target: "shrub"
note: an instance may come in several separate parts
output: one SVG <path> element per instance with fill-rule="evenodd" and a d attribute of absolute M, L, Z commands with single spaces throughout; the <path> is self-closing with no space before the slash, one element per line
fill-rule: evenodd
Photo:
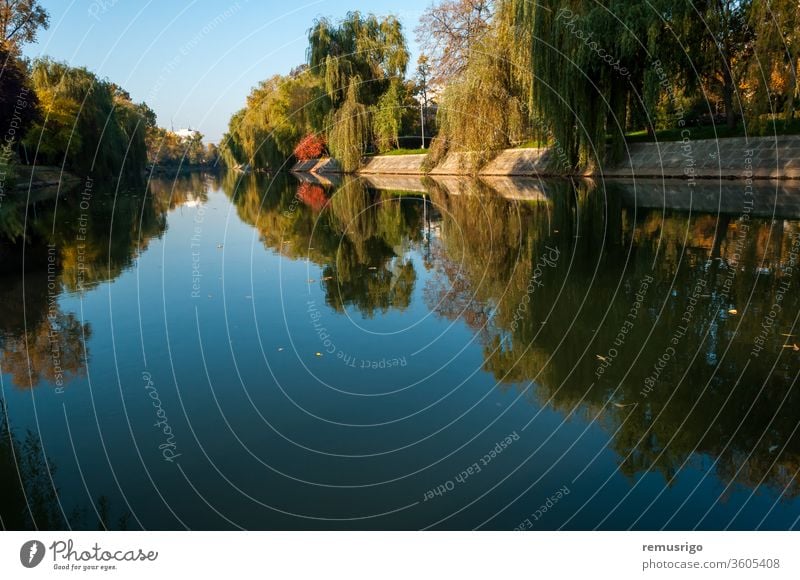
<path fill-rule="evenodd" d="M 320 158 L 326 154 L 326 145 L 324 139 L 317 135 L 312 133 L 305 136 L 297 145 L 294 150 L 294 156 L 299 160 L 303 161 Z"/>

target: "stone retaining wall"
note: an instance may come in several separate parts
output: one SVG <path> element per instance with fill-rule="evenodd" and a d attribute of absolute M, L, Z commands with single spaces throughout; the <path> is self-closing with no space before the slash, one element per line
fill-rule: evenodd
<path fill-rule="evenodd" d="M 292 171 L 299 173 L 316 173 L 320 174 L 331 173 L 342 173 L 341 169 L 337 161 L 331 158 L 321 158 L 323 159 L 318 159 L 303 161 L 299 161 L 293 166 Z"/>
<path fill-rule="evenodd" d="M 687 177 L 736 179 L 750 176 L 762 179 L 800 179 L 800 136 L 784 136 L 775 138 L 766 137 L 734 138 L 652 143 L 631 143 L 622 162 L 603 168 L 602 177 Z M 533 176 L 566 175 L 566 162 L 553 151 L 545 149 L 510 149 L 502 151 L 479 171 L 479 175 L 496 176 Z M 425 173 L 422 168 L 425 155 L 392 155 L 368 157 L 359 173 L 376 174 L 420 175 Z M 436 167 L 430 171 L 430 175 L 470 175 L 473 164 L 469 153 L 451 153 Z M 333 173 L 340 172 L 337 164 L 329 159 L 297 163 L 293 169 L 297 172 Z M 577 174 L 584 176 L 600 176 L 601 172 L 584 171 Z"/>
<path fill-rule="evenodd" d="M 424 173 L 422 169 L 422 163 L 428 155 L 422 154 L 417 154 L 413 155 L 392 155 L 367 157 L 358 173 L 364 174 L 385 174 L 408 175 L 418 175 Z"/>

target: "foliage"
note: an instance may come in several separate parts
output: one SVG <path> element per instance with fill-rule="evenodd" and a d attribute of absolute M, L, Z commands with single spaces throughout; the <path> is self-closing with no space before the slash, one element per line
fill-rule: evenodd
<path fill-rule="evenodd" d="M 34 62 L 31 75 L 33 87 L 41 103 L 44 119 L 33 124 L 25 139 L 25 145 L 34 151 L 40 164 L 64 164 L 72 171 L 102 179 L 137 177 L 141 175 L 147 155 L 145 139 L 146 123 L 153 117 L 147 106 L 133 103 L 127 93 L 108 81 L 102 81 L 86 69 L 73 67 L 45 58 Z"/>
<path fill-rule="evenodd" d="M 391 83 L 389 88 L 379 99 L 373 110 L 372 116 L 373 134 L 376 147 L 380 153 L 384 153 L 398 146 L 398 138 L 402 121 L 402 111 L 401 96 L 402 86 L 397 83 Z"/>
<path fill-rule="evenodd" d="M 765 115 L 769 120 L 782 116 L 788 126 L 795 117 L 795 112 L 800 101 L 800 86 L 797 79 L 800 74 L 800 4 L 793 0 L 754 0 L 749 15 L 749 24 L 754 34 L 752 58 L 747 63 L 746 75 L 748 92 L 752 95 L 750 102 L 751 111 L 759 129 L 771 132 L 772 128 L 761 121 Z"/>
<path fill-rule="evenodd" d="M 381 19 L 371 14 L 364 16 L 358 12 L 349 12 L 344 19 L 335 24 L 326 18 L 318 19 L 309 31 L 308 38 L 307 60 L 312 74 L 323 80 L 325 90 L 334 109 L 338 109 L 346 100 L 354 79 L 360 79 L 357 98 L 368 106 L 376 104 L 381 95 L 387 90 L 393 79 L 401 79 L 405 72 L 409 57 L 400 22 L 392 15 Z"/>
<path fill-rule="evenodd" d="M 39 4 L 38 0 L 3 0 L 0 4 L 0 46 L 4 49 L 18 50 L 21 44 L 35 41 L 37 32 L 40 28 L 47 29 L 49 25 L 49 13 Z"/>
<path fill-rule="evenodd" d="M 0 107 L 0 129 L 4 138 L 3 147 L 10 147 L 19 142 L 32 123 L 39 115 L 39 104 L 36 94 L 31 85 L 26 66 L 22 61 L 7 50 L 0 47 Z M 13 143 L 8 143 L 9 138 Z"/>
<path fill-rule="evenodd" d="M 351 11 L 338 23 L 324 17 L 316 20 L 308 33 L 307 63 L 287 76 L 275 76 L 263 82 L 251 92 L 245 107 L 232 116 L 221 146 L 220 157 L 227 166 L 275 169 L 283 167 L 293 155 L 300 160 L 323 155 L 325 149 L 308 138 L 309 134 L 324 135 L 324 142 L 346 171 L 356 170 L 363 154 L 375 147 L 382 151 L 398 146 L 400 133 L 416 129 L 415 102 L 403 79 L 409 57 L 400 21 L 391 15 L 383 18 Z"/>
<path fill-rule="evenodd" d="M 216 146 L 210 143 L 204 145 L 202 133 L 196 132 L 188 138 L 166 129 L 153 125 L 148 127 L 146 136 L 147 152 L 147 162 L 153 165 L 164 166 L 189 165 L 193 166 L 202 165 L 213 165 L 217 160 L 218 154 Z"/>
<path fill-rule="evenodd" d="M 230 167 L 248 164 L 255 167 L 276 169 L 281 167 L 290 159 L 299 140 L 306 134 L 322 132 L 326 115 L 329 109 L 329 98 L 324 94 L 320 79 L 309 73 L 306 68 L 300 68 L 288 76 L 275 76 L 263 82 L 249 94 L 246 106 L 230 119 L 228 131 L 222 140 L 220 154 L 224 163 Z"/>
<path fill-rule="evenodd" d="M 328 141 L 331 152 L 341 165 L 342 169 L 347 172 L 355 171 L 359 166 L 361 159 L 365 152 L 369 137 L 370 125 L 369 112 L 366 106 L 358 101 L 358 82 L 355 78 L 348 90 L 346 99 L 340 108 L 335 112 L 329 131 Z"/>
<path fill-rule="evenodd" d="M 314 133 L 310 133 L 301 140 L 295 148 L 293 152 L 295 157 L 299 160 L 305 161 L 306 160 L 317 159 L 325 155 L 326 149 L 325 139 Z"/>
<path fill-rule="evenodd" d="M 531 81 L 529 52 L 517 49 L 518 33 L 514 30 L 513 13 L 509 10 L 503 9 L 498 15 L 495 26 L 478 41 L 478 47 L 473 51 L 463 74 L 449 84 L 443 94 L 438 117 L 440 136 L 433 148 L 434 156 L 441 157 L 448 149 L 473 152 L 470 169 L 475 170 L 498 150 L 524 140 L 527 135 L 528 117 L 527 104 Z"/>

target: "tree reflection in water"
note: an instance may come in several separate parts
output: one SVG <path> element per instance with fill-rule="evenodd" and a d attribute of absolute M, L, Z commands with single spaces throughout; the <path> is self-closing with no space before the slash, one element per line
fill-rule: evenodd
<path fill-rule="evenodd" d="M 800 451 L 797 430 L 800 402 L 794 388 L 799 367 L 793 327 L 799 310 L 798 273 L 788 267 L 800 236 L 800 222 L 741 214 L 741 208 L 714 214 L 634 207 L 626 184 L 601 186 L 589 181 L 542 181 L 430 179 L 416 187 L 374 189 L 349 176 L 334 186 L 323 179 L 299 183 L 289 176 L 228 174 L 219 183 L 243 221 L 255 227 L 266 250 L 294 260 L 309 260 L 321 268 L 319 283 L 329 307 L 338 312 L 353 310 L 368 318 L 411 308 L 417 289 L 428 309 L 444 319 L 460 321 L 479 337 L 485 370 L 502 390 L 518 390 L 536 407 L 546 406 L 599 423 L 607 432 L 621 471 L 633 481 L 648 471 L 658 473 L 669 485 L 686 465 L 710 468 L 729 493 L 737 486 L 769 490 L 788 498 L 797 497 Z M 55 246 L 55 294 L 80 293 L 114 279 L 133 266 L 151 241 L 165 233 L 167 212 L 181 205 L 203 203 L 215 182 L 197 175 L 172 181 L 153 180 L 146 196 L 125 194 L 114 201 L 96 196 L 83 247 L 79 245 L 80 206 L 73 200 L 36 204 L 37 217 L 26 232 L 8 215 L 0 216 L 0 277 L 0 364 L 18 388 L 57 383 L 52 353 L 59 352 L 64 384 L 86 372 L 91 325 L 49 299 L 48 244 Z M 0 461 L 5 501 L 0 508 L 5 528 L 58 527 L 65 522 L 38 439 L 16 437 L 4 422 Z M 85 520 L 113 526 L 107 499 L 100 499 Z M 700 192 L 697 198 L 712 206 L 714 199 Z M 25 264 L 16 260 L 25 244 Z"/>
<path fill-rule="evenodd" d="M 447 318 L 461 318 L 483 337 L 485 369 L 494 375 L 500 387 L 514 385 L 538 403 L 600 421 L 614 435 L 612 445 L 619 457 L 622 471 L 632 477 L 646 471 L 660 471 L 669 484 L 682 466 L 710 460 L 721 480 L 756 488 L 766 485 L 790 498 L 799 495 L 800 442 L 796 433 L 800 396 L 793 387 L 800 367 L 789 336 L 799 309 L 798 278 L 789 266 L 789 254 L 800 233 L 798 222 L 654 211 L 639 212 L 619 205 L 619 197 L 583 182 L 546 184 L 546 202 L 532 203 L 505 200 L 477 181 L 455 195 L 440 185 L 432 188 L 435 202 L 443 207 L 440 245 L 435 255 L 436 273 L 426 293 L 429 306 Z M 560 258 L 527 300 L 534 267 L 549 248 L 557 248 Z M 782 307 L 766 336 L 765 348 L 758 357 L 752 351 L 783 285 Z M 632 325 L 624 324 L 647 276 L 653 279 Z M 670 360 L 655 372 L 660 356 Z M 603 365 L 613 347 L 613 364 Z"/>
<path fill-rule="evenodd" d="M 421 240 L 422 200 L 393 192 L 378 192 L 369 189 L 357 178 L 346 178 L 323 203 L 319 198 L 319 191 L 311 198 L 310 188 L 321 189 L 321 185 L 295 181 L 288 176 L 281 175 L 271 178 L 255 175 L 228 176 L 223 185 L 227 194 L 233 199 L 240 217 L 257 228 L 265 247 L 294 259 L 306 258 L 323 267 L 323 284 L 328 305 L 340 312 L 350 305 L 367 317 L 391 308 L 404 309 L 409 306 L 416 279 L 416 273 L 410 259 L 406 255 L 409 248 Z"/>

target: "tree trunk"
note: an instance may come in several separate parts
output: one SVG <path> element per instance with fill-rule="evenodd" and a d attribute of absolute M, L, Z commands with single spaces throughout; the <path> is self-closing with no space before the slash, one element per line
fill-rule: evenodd
<path fill-rule="evenodd" d="M 725 109 L 727 125 L 728 129 L 733 130 L 736 128 L 737 122 L 736 112 L 734 109 L 734 94 L 735 88 L 730 73 L 726 70 L 724 75 L 723 94 L 723 101 Z"/>

